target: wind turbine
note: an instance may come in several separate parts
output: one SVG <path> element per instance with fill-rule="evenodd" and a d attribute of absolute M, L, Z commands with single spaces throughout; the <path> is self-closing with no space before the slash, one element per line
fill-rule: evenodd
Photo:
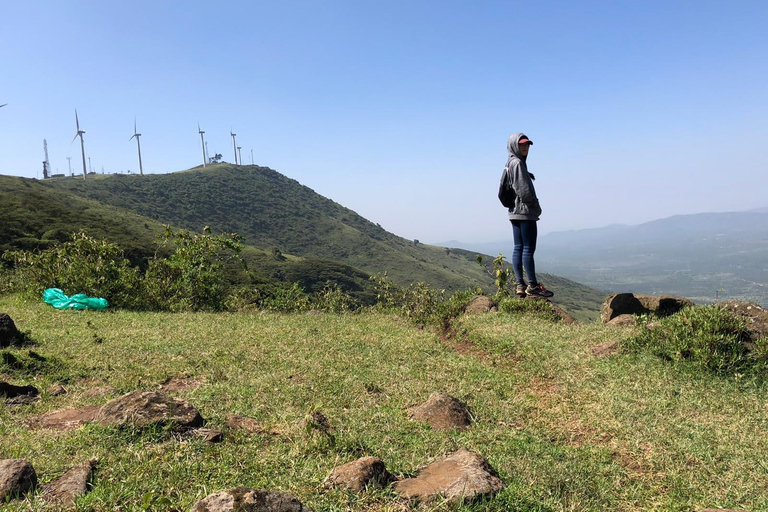
<path fill-rule="evenodd" d="M 236 134 L 231 131 L 230 132 L 231 137 L 232 135 L 233 143 L 233 149 L 234 153 L 235 165 L 238 165 L 238 159 L 236 141 Z"/>
<path fill-rule="evenodd" d="M 81 142 L 81 146 L 83 169 L 83 177 L 85 181 L 87 173 L 86 168 L 86 158 L 85 154 L 84 145 L 83 135 L 85 131 L 80 129 L 79 120 L 76 109 L 75 108 L 76 118 L 77 132 L 75 136 L 72 141 L 72 144 L 79 135 Z"/>
<path fill-rule="evenodd" d="M 203 159 L 203 166 L 205 169 L 206 165 L 207 156 L 206 153 L 206 145 L 204 139 L 204 134 L 205 132 L 200 129 L 200 126 L 198 122 L 198 131 L 200 135 L 201 139 L 201 143 Z"/>
<path fill-rule="evenodd" d="M 135 137 L 137 141 L 138 153 L 140 171 L 140 175 L 143 175 L 143 169 L 141 156 L 140 143 L 140 139 L 141 134 L 137 132 L 136 122 L 136 118 L 134 121 L 134 133 L 130 139 L 129 137 L 129 141 Z"/>
<path fill-rule="evenodd" d="M 238 156 L 240 164 L 242 165 L 241 147 L 239 146 L 237 146 Z"/>
<path fill-rule="evenodd" d="M 251 158 L 251 164 L 254 165 L 253 150 L 253 149 L 250 150 Z"/>

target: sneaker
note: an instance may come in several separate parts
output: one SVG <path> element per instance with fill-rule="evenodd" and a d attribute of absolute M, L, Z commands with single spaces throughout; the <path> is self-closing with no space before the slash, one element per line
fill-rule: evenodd
<path fill-rule="evenodd" d="M 547 289 L 540 283 L 536 285 L 529 284 L 525 291 L 526 295 L 531 295 L 548 298 L 553 296 L 555 294 Z"/>
<path fill-rule="evenodd" d="M 523 282 L 523 284 L 518 284 L 517 283 L 515 292 L 516 296 L 523 297 L 527 296 L 526 295 L 526 286 Z"/>

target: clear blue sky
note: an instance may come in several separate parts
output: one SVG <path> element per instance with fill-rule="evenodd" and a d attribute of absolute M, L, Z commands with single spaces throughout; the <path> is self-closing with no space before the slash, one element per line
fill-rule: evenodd
<path fill-rule="evenodd" d="M 77 108 L 93 170 L 111 172 L 139 171 L 132 123 L 138 119 L 145 173 L 165 173 L 189 168 L 202 162 L 197 122 L 206 132 L 209 151 L 233 160 L 230 128 L 236 132 L 244 162 L 272 167 L 401 236 L 428 241 L 496 241 L 512 235 L 496 193 L 510 132 L 524 131 L 535 141 L 529 160 L 544 211 L 539 227 L 542 232 L 645 221 L 681 213 L 739 210 L 768 206 L 768 3 L 761 1 L 418 1 L 284 1 L 280 2 L 60 1 L 4 2 L 0 24 L 0 105 L 0 174 L 42 178 L 43 139 L 47 139 L 53 171 L 66 172 L 68 155 L 75 170 L 82 169 L 79 144 L 72 144 Z"/>

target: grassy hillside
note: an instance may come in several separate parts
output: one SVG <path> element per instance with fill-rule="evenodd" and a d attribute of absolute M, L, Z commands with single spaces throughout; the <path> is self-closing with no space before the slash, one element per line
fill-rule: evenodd
<path fill-rule="evenodd" d="M 389 490 L 370 490 L 360 495 L 324 489 L 321 483 L 334 467 L 367 455 L 380 457 L 392 473 L 401 477 L 462 447 L 481 453 L 498 472 L 507 487 L 489 501 L 463 506 L 429 508 L 470 512 L 651 511 L 689 511 L 711 508 L 766 510 L 765 460 L 768 444 L 765 390 L 740 380 L 693 373 L 684 367 L 646 354 L 620 354 L 597 358 L 590 349 L 598 344 L 631 336 L 631 330 L 610 330 L 598 325 L 554 325 L 537 317 L 500 314 L 466 317 L 456 326 L 465 338 L 449 343 L 390 314 L 324 315 L 103 313 L 64 311 L 10 297 L 0 297 L 0 305 L 36 343 L 33 347 L 1 351 L 0 379 L 43 389 L 42 399 L 30 405 L 0 407 L 0 451 L 4 458 L 25 457 L 35 466 L 41 484 L 51 481 L 73 465 L 95 456 L 100 461 L 91 492 L 76 501 L 76 510 L 189 510 L 195 501 L 213 492 L 242 485 L 292 493 L 313 510 L 391 512 L 411 509 Z M 225 430 L 224 442 L 210 445 L 199 439 L 148 431 L 88 425 L 64 432 L 30 428 L 27 424 L 39 415 L 72 407 L 99 405 L 132 390 L 155 390 L 170 379 L 176 390 L 171 393 L 193 403 L 211 427 Z M 475 419 L 467 431 L 436 431 L 407 417 L 407 408 L 422 402 L 434 391 L 446 392 L 468 403 Z M 309 434 L 297 422 L 319 409 L 329 420 L 334 438 Z M 226 430 L 224 423 L 231 413 L 255 418 L 264 429 L 256 433 Z M 41 510 L 43 505 L 37 497 L 31 502 L 5 503 L 4 511 Z M 54 383 L 63 383 L 68 393 L 56 397 L 44 391 Z"/>
<path fill-rule="evenodd" d="M 478 285 L 488 291 L 493 289 L 491 276 L 476 263 L 476 252 L 427 245 L 397 237 L 351 211 L 270 169 L 251 166 L 241 167 L 220 165 L 165 175 L 97 175 L 86 181 L 69 178 L 42 181 L 0 176 L 0 198 L 6 207 L 5 215 L 0 216 L 0 250 L 43 247 L 82 229 L 120 245 L 134 262 L 141 262 L 156 252 L 156 236 L 166 224 L 198 231 L 207 224 L 216 232 L 237 232 L 246 238 L 244 256 L 253 275 L 260 282 L 299 282 L 306 290 L 316 291 L 329 279 L 362 297 L 370 297 L 367 275 L 384 273 L 401 285 L 422 281 L 437 289 L 453 291 Z M 556 293 L 555 301 L 581 320 L 593 320 L 605 294 L 565 279 L 546 275 L 542 278 Z"/>
<path fill-rule="evenodd" d="M 443 248 L 420 244 L 396 236 L 337 203 L 270 169 L 256 166 L 235 166 L 221 164 L 177 173 L 141 176 L 113 175 L 97 180 L 84 180 L 67 179 L 46 181 L 44 185 L 69 191 L 100 202 L 131 210 L 141 215 L 177 226 L 198 230 L 207 224 L 216 232 L 236 232 L 245 238 L 247 244 L 269 250 L 276 248 L 285 253 L 341 261 L 371 274 L 387 272 L 390 278 L 403 285 L 422 280 L 434 287 L 452 290 L 463 289 L 479 284 L 487 288 L 492 284 L 490 279 L 475 262 L 474 258 L 461 253 L 450 253 Z"/>

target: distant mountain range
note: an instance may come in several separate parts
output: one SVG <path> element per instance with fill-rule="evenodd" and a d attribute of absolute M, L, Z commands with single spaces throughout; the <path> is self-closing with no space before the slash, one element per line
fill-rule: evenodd
<path fill-rule="evenodd" d="M 540 237 L 536 260 L 538 268 L 581 282 L 606 292 L 628 291 L 642 293 L 683 295 L 703 304 L 724 299 L 752 300 L 768 306 L 768 207 L 743 212 L 709 213 L 674 216 L 633 226 L 611 225 L 602 228 L 557 232 Z M 445 245 L 494 254 L 511 255 L 513 245 L 510 237 L 507 241 L 483 244 L 465 244 L 450 242 Z"/>
<path fill-rule="evenodd" d="M 298 282 L 306 289 L 313 290 L 331 281 L 361 293 L 370 293 L 369 275 L 384 274 L 403 287 L 419 281 L 449 292 L 479 286 L 489 292 L 495 289 L 490 273 L 476 261 L 477 252 L 429 245 L 399 237 L 329 199 L 269 168 L 220 164 L 173 173 L 145 175 L 89 175 L 88 179 L 64 178 L 37 180 L 0 176 L 0 204 L 4 205 L 0 219 L 0 250 L 43 248 L 81 229 L 120 245 L 134 262 L 140 264 L 155 253 L 155 237 L 166 225 L 198 231 L 208 225 L 214 233 L 236 232 L 245 238 L 248 266 L 261 282 L 279 281 Z M 582 319 L 593 318 L 604 296 L 601 292 L 552 275 L 550 282 L 558 282 L 557 302 Z"/>

